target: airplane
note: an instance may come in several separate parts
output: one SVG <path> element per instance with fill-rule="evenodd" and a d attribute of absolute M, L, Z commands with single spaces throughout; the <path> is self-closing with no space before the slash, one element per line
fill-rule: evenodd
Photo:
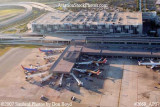
<path fill-rule="evenodd" d="M 53 50 L 43 50 L 39 48 L 39 51 L 42 52 L 49 53 L 53 53 Z"/>
<path fill-rule="evenodd" d="M 86 65 L 84 64 L 88 65 L 93 64 L 93 63 L 97 65 L 98 67 L 100 63 L 101 64 L 105 64 L 107 61 L 106 57 L 103 61 L 101 61 L 102 59 L 102 58 L 97 61 L 93 61 L 83 62 L 79 62 L 75 64 L 82 65 Z"/>
<path fill-rule="evenodd" d="M 44 59 L 53 59 L 51 58 L 55 59 L 55 56 L 44 56 Z"/>
<path fill-rule="evenodd" d="M 59 82 L 59 86 L 61 87 L 62 86 L 63 78 L 64 74 L 62 74 L 60 79 Z"/>
<path fill-rule="evenodd" d="M 24 70 L 28 72 L 26 73 L 30 73 L 37 72 L 39 70 L 35 68 L 32 68 L 32 65 L 31 68 L 25 68 L 25 67 L 21 65 L 21 66 L 23 69 Z"/>
<path fill-rule="evenodd" d="M 33 68 L 32 69 L 32 65 L 30 68 L 27 68 L 21 65 L 21 67 L 24 69 L 22 70 L 28 71 L 25 73 L 32 73 L 36 72 L 40 69 L 45 68 L 43 67 L 47 67 L 53 64 L 54 63 L 49 63 L 44 65 L 43 65 Z"/>
<path fill-rule="evenodd" d="M 94 70 L 81 69 L 73 68 L 73 70 L 78 71 L 82 73 L 86 73 L 87 72 L 93 74 L 99 75 L 101 73 L 99 69 L 92 71 Z"/>
<path fill-rule="evenodd" d="M 40 51 L 42 52 L 49 53 L 53 53 L 55 51 L 60 50 L 58 51 L 65 49 L 63 48 L 56 48 L 47 50 L 46 48 L 46 50 L 42 49 L 39 48 Z"/>
<path fill-rule="evenodd" d="M 41 69 L 45 67 L 51 66 L 53 63 L 53 62 L 43 65 L 39 66 L 37 66 L 36 69 Z"/>
<path fill-rule="evenodd" d="M 40 76 L 41 77 L 43 75 L 49 73 L 47 72 L 41 72 L 43 73 L 38 73 L 30 75 L 26 75 L 26 79 L 33 78 L 33 77 Z"/>
<path fill-rule="evenodd" d="M 53 76 L 52 72 L 51 74 L 43 78 L 42 77 L 41 83 L 42 83 L 46 81 L 52 77 Z"/>
<path fill-rule="evenodd" d="M 83 82 L 78 79 L 73 73 L 70 73 L 71 77 L 72 75 L 73 77 L 77 82 L 79 87 L 80 86 L 83 86 Z"/>
<path fill-rule="evenodd" d="M 156 68 L 154 67 L 160 66 L 160 61 L 159 63 L 153 62 L 151 59 L 150 62 L 142 62 L 138 61 L 138 65 L 142 65 L 151 66 L 151 69 Z"/>

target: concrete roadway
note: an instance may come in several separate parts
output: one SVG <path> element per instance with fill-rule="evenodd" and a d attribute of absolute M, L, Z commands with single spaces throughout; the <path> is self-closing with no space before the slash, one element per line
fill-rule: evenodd
<path fill-rule="evenodd" d="M 0 22 L 0 27 L 2 27 L 13 23 L 20 20 L 25 18 L 26 17 L 27 17 L 32 14 L 32 8 L 34 7 L 40 9 L 44 9 L 48 11 L 51 11 L 52 12 L 56 10 L 52 8 L 51 7 L 41 3 L 33 2 L 18 2 L 16 3 L 4 4 L 0 4 L 0 7 L 11 6 L 19 6 L 24 7 L 26 11 L 24 12 L 26 13 L 24 13 L 12 18 L 2 22 Z"/>
<path fill-rule="evenodd" d="M 0 78 L 1 80 L 3 76 L 7 73 L 11 71 L 11 69 L 12 69 L 18 65 L 31 51 L 31 49 L 16 48 L 14 48 L 12 49 L 2 56 L 0 58 Z"/>
<path fill-rule="evenodd" d="M 10 24 L 20 20 L 32 14 L 32 7 L 28 5 L 17 3 L 13 3 L 15 4 L 1 4 L 0 7 L 14 6 L 20 6 L 25 8 L 26 9 L 25 13 L 24 13 L 12 18 L 2 22 L 0 22 L 0 27 L 2 27 Z"/>

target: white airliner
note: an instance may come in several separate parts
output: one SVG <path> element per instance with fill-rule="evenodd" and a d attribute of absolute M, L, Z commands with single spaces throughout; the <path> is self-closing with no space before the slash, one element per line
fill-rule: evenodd
<path fill-rule="evenodd" d="M 52 73 L 47 76 L 43 78 L 42 77 L 41 83 L 45 82 L 46 81 L 52 77 L 54 75 Z"/>
<path fill-rule="evenodd" d="M 62 86 L 63 78 L 64 74 L 62 74 L 60 79 L 59 82 L 59 86 L 61 87 Z"/>
<path fill-rule="evenodd" d="M 43 65 L 42 65 L 34 68 L 33 69 L 31 64 L 30 68 L 27 68 L 22 65 L 20 66 L 22 67 L 24 71 L 27 71 L 24 73 L 32 73 L 37 72 L 41 69 L 45 67 L 47 67 L 53 64 L 54 63 L 50 63 Z"/>
<path fill-rule="evenodd" d="M 39 48 L 40 53 L 41 52 L 48 53 L 52 53 L 56 51 L 58 51 L 62 52 L 65 48 L 59 48 L 49 49 L 45 48 L 47 49 L 41 49 Z"/>
<path fill-rule="evenodd" d="M 44 56 L 44 59 L 47 59 L 45 60 L 50 59 L 55 59 L 55 56 Z"/>
<path fill-rule="evenodd" d="M 83 73 L 88 73 L 86 72 L 93 74 L 99 75 L 101 73 L 99 69 L 95 70 L 80 69 L 74 68 L 73 68 L 73 70 Z"/>
<path fill-rule="evenodd" d="M 101 61 L 102 59 L 102 58 L 97 61 L 93 61 L 83 62 L 79 62 L 75 64 L 81 65 L 85 65 L 86 63 L 86 65 L 95 64 L 98 66 L 100 65 L 98 64 L 105 64 L 107 61 L 106 57 L 103 61 Z"/>
<path fill-rule="evenodd" d="M 30 75 L 26 75 L 26 79 L 27 79 L 39 76 L 41 77 L 43 75 L 48 73 L 49 72 L 44 72 L 42 73 L 38 73 Z"/>
<path fill-rule="evenodd" d="M 73 73 L 70 73 L 70 76 L 71 74 L 76 81 L 77 81 L 78 85 L 79 86 L 83 86 L 83 82 L 78 79 Z"/>
<path fill-rule="evenodd" d="M 151 66 L 151 69 L 156 68 L 154 67 L 160 66 L 160 63 L 158 62 L 159 63 L 155 62 L 154 62 L 150 60 L 150 62 L 142 62 L 138 61 L 138 65 Z"/>

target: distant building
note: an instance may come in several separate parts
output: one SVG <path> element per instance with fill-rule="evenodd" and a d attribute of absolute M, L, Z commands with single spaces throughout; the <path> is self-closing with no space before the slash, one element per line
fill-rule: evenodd
<path fill-rule="evenodd" d="M 155 20 L 156 24 L 160 26 L 160 18 L 158 14 L 160 13 L 160 0 L 157 0 L 156 2 L 156 6 L 157 16 Z M 159 36 L 159 30 L 157 31 L 158 33 Z"/>
<path fill-rule="evenodd" d="M 157 0 L 156 3 L 157 7 L 159 5 L 160 7 L 160 0 Z"/>
<path fill-rule="evenodd" d="M 160 12 L 160 0 L 157 0 L 156 3 L 156 11 L 159 12 Z"/>
<path fill-rule="evenodd" d="M 140 12 L 108 12 L 104 11 L 100 12 L 88 12 L 84 11 L 78 12 L 56 12 L 56 11 L 52 13 L 49 13 L 32 22 L 32 32 L 45 33 L 53 33 L 51 32 L 60 33 L 69 33 L 88 34 L 103 34 L 112 33 L 131 34 L 142 34 L 143 23 L 142 22 L 142 13 Z"/>

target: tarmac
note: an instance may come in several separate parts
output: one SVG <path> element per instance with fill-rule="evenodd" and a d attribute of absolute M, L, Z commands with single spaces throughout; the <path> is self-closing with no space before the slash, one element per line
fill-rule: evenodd
<path fill-rule="evenodd" d="M 5 54 L 1 57 L 0 58 L 0 74 L 1 72 L 0 78 L 1 78 L 7 73 L 8 73 L 22 61 L 31 51 L 30 49 L 16 48 L 14 48 L 12 49 Z"/>
<path fill-rule="evenodd" d="M 55 103 L 63 102 L 72 103 L 72 107 L 98 107 L 96 106 L 105 107 L 136 107 L 135 104 L 137 102 L 145 102 L 148 104 L 151 102 L 160 102 L 160 89 L 155 88 L 156 84 L 160 81 L 160 76 L 159 72 L 154 71 L 144 66 L 138 66 L 137 60 L 122 58 L 108 58 L 107 64 L 101 66 L 100 69 L 103 69 L 101 74 L 98 76 L 93 76 L 89 77 L 86 75 L 79 79 L 84 83 L 84 87 L 78 87 L 76 81 L 72 81 L 71 77 L 66 76 L 63 80 L 62 88 L 57 86 L 58 85 L 52 86 L 47 85 L 40 87 L 35 80 L 29 82 L 25 81 L 25 75 L 19 67 L 21 63 L 22 64 L 26 63 L 36 62 L 33 56 L 37 55 L 38 51 L 32 50 L 30 55 L 29 52 L 31 51 L 23 51 L 23 55 L 26 55 L 26 57 L 22 57 L 22 60 L 20 55 L 12 59 L 14 60 L 18 59 L 19 56 L 21 60 L 20 59 L 18 66 L 17 66 L 12 63 L 8 66 L 13 66 L 13 68 L 5 68 L 11 71 L 1 76 L 4 77 L 0 79 L 0 102 L 5 101 L 10 102 L 8 101 L 19 102 L 44 102 L 40 98 L 42 94 L 49 99 L 48 103 L 57 102 Z M 70 100 L 72 96 L 74 96 L 82 101 L 80 103 L 74 102 Z M 41 53 L 39 57 L 35 58 L 41 62 Z M 89 78 L 93 80 L 93 82 L 87 80 L 84 78 Z M 67 86 L 70 81 L 72 83 L 69 87 Z M 54 77 L 51 81 L 57 81 Z M 11 53 L 5 55 L 9 55 L 15 51 L 11 51 Z M 22 52 L 18 50 L 17 54 Z"/>

